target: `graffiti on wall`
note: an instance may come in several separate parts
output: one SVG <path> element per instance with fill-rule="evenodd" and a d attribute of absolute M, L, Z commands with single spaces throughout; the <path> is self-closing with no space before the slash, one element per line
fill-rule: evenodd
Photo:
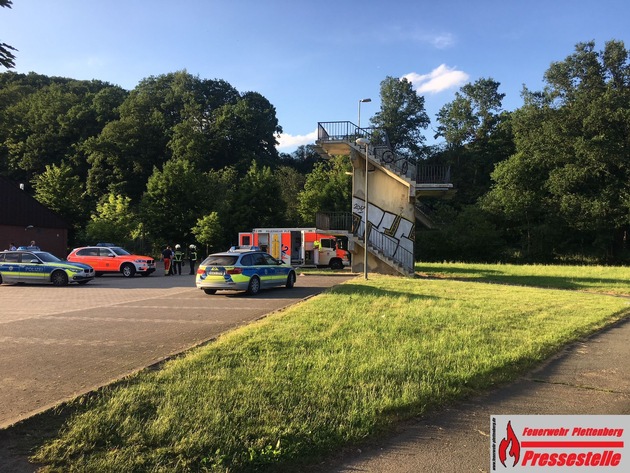
<path fill-rule="evenodd" d="M 369 221 L 367 227 L 369 242 L 376 242 L 377 238 L 384 241 L 384 245 L 383 252 L 388 256 L 393 257 L 398 260 L 411 258 L 413 261 L 413 257 L 415 234 L 415 222 L 408 220 L 401 215 L 389 212 L 371 203 L 369 203 L 368 216 Z M 364 233 L 365 201 L 353 196 L 353 233 L 360 238 L 364 238 Z"/>

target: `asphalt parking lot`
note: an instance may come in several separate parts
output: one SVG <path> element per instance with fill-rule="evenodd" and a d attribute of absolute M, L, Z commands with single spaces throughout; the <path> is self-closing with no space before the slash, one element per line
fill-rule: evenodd
<path fill-rule="evenodd" d="M 238 293 L 222 292 L 210 297 L 194 287 L 193 275 L 165 277 L 159 272 L 151 276 L 127 279 L 117 275 L 108 275 L 94 280 L 84 286 L 57 287 L 34 285 L 0 285 L 0 430 L 53 406 L 116 380 L 211 339 L 230 329 L 247 323 L 320 292 L 353 276 L 299 276 L 294 289 L 278 288 L 265 291 L 254 297 Z"/>

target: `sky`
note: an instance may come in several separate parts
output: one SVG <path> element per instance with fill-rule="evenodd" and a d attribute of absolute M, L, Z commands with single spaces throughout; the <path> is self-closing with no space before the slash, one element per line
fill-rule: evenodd
<path fill-rule="evenodd" d="M 386 77 L 407 78 L 424 101 L 431 124 L 424 134 L 432 144 L 438 110 L 451 101 L 462 86 L 487 77 L 500 83 L 499 92 L 505 94 L 503 109 L 512 111 L 522 105 L 521 92 L 524 86 L 533 91 L 544 89 L 544 74 L 552 63 L 566 59 L 580 42 L 595 41 L 596 50 L 603 50 L 607 41 L 621 39 L 630 50 L 630 3 L 626 0 L 398 0 L 169 0 L 13 0 L 12 9 L 0 8 L 0 41 L 17 48 L 16 73 L 29 72 L 85 80 L 98 79 L 132 90 L 143 78 L 184 70 L 202 79 L 224 79 L 240 92 L 257 91 L 271 101 L 283 131 L 278 150 L 290 154 L 299 146 L 315 142 L 318 121 L 358 121 L 359 99 L 370 98 L 372 102 L 360 104 L 362 127 L 380 108 L 380 84 Z"/>

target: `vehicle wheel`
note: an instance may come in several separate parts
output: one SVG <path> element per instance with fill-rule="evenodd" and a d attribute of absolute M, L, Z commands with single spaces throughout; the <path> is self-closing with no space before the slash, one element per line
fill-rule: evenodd
<path fill-rule="evenodd" d="M 330 268 L 334 270 L 344 269 L 343 268 L 343 263 L 340 259 L 336 258 L 330 261 Z"/>
<path fill-rule="evenodd" d="M 293 288 L 295 284 L 296 280 L 296 275 L 292 270 L 288 275 L 286 284 L 286 288 Z"/>
<path fill-rule="evenodd" d="M 83 281 L 78 281 L 76 282 L 80 285 L 84 285 L 88 283 L 90 281 L 88 280 L 81 280 Z"/>
<path fill-rule="evenodd" d="M 55 271 L 51 276 L 51 280 L 54 286 L 66 286 L 68 283 L 68 278 L 67 274 L 63 271 Z"/>
<path fill-rule="evenodd" d="M 214 295 L 216 292 L 216 290 L 214 289 L 203 289 L 204 293 L 210 295 Z"/>
<path fill-rule="evenodd" d="M 0 276 L 0 284 L 2 284 L 3 283 L 1 274 Z"/>
<path fill-rule="evenodd" d="M 136 271 L 134 266 L 132 264 L 126 263 L 122 266 L 121 271 L 124 277 L 128 278 L 134 276 Z"/>
<path fill-rule="evenodd" d="M 255 295 L 259 293 L 260 289 L 260 280 L 258 277 L 254 276 L 250 279 L 249 287 L 248 285 L 247 293 L 251 295 Z"/>

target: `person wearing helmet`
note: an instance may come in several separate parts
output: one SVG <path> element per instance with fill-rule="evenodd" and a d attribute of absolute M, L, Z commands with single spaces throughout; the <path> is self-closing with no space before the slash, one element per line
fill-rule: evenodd
<path fill-rule="evenodd" d="M 188 254 L 188 258 L 190 265 L 190 275 L 194 275 L 195 273 L 195 268 L 197 257 L 197 253 L 196 246 L 192 243 L 189 247 Z"/>
<path fill-rule="evenodd" d="M 182 269 L 182 262 L 184 255 L 179 244 L 175 244 L 175 250 L 173 258 L 173 272 L 174 276 L 176 274 L 181 275 Z"/>

